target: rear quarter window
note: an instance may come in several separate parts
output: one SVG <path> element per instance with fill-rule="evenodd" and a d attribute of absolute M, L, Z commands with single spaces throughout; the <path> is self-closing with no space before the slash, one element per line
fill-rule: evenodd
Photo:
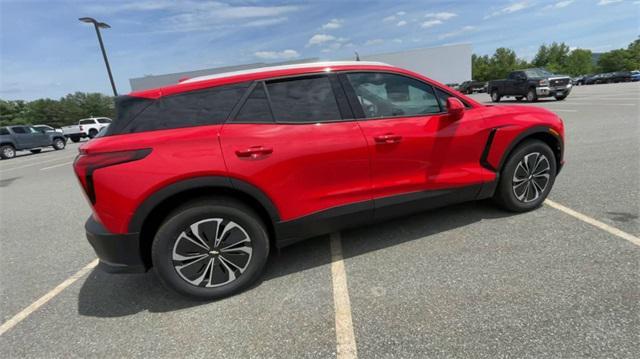
<path fill-rule="evenodd" d="M 249 83 L 242 83 L 198 91 L 188 92 L 165 97 L 155 100 L 128 98 L 118 103 L 118 119 L 110 127 L 109 134 L 142 132 L 147 131 L 217 124 L 223 123 L 249 86 Z"/>
<path fill-rule="evenodd" d="M 342 120 L 341 114 L 329 79 L 326 75 L 308 77 L 276 80 L 267 82 L 267 88 L 271 102 L 271 106 L 276 122 L 304 123 Z"/>

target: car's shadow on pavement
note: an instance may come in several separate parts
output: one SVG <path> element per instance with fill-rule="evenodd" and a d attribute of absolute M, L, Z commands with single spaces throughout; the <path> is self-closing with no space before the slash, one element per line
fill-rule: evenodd
<path fill-rule="evenodd" d="M 514 214 L 497 209 L 494 205 L 486 201 L 462 204 L 438 209 L 403 218 L 342 232 L 343 255 L 345 259 L 384 249 L 412 241 L 429 241 L 432 235 L 463 227 L 482 220 L 513 216 Z M 159 312 L 167 312 L 200 305 L 208 303 L 189 300 L 163 288 L 153 271 L 144 274 L 116 275 L 105 273 L 98 269 L 94 269 L 84 282 L 79 295 L 78 311 L 80 315 L 96 317 L 117 317 L 135 314 L 142 311 Z M 245 291 L 244 295 L 250 293 L 252 289 L 273 279 L 331 263 L 328 235 L 301 242 L 274 252 L 267 265 L 267 271 L 260 281 Z"/>

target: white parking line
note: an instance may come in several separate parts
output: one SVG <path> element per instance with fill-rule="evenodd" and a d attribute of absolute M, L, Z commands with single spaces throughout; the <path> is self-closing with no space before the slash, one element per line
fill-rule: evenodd
<path fill-rule="evenodd" d="M 551 111 L 556 112 L 578 112 L 578 110 L 566 109 L 554 109 Z"/>
<path fill-rule="evenodd" d="M 337 354 L 337 359 L 353 359 L 357 358 L 357 350 L 352 320 L 350 300 L 348 290 L 346 274 L 343 257 L 340 233 L 332 233 L 330 238 L 331 256 L 332 261 L 331 266 L 333 289 Z"/>
<path fill-rule="evenodd" d="M 47 170 L 63 166 L 68 165 L 73 163 L 73 161 L 69 161 L 71 162 L 66 162 L 64 163 L 51 166 L 42 168 L 39 170 Z"/>
<path fill-rule="evenodd" d="M 80 270 L 47 293 L 4 323 L 0 327 L 0 337 L 5 333 L 52 299 L 65 289 L 82 277 L 91 270 L 96 267 L 98 263 L 98 259 L 96 258 Z"/>
<path fill-rule="evenodd" d="M 591 225 L 603 230 L 611 234 L 626 240 L 636 245 L 640 246 L 640 238 L 608 225 L 602 222 L 578 212 L 571 209 L 548 199 L 545 202 L 547 205 L 563 212 Z"/>

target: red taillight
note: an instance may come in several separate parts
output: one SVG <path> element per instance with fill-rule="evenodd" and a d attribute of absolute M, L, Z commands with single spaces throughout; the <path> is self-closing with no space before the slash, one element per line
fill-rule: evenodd
<path fill-rule="evenodd" d="M 151 149 L 140 149 L 136 150 L 112 152 L 94 153 L 86 153 L 85 149 L 80 149 L 80 153 L 76 158 L 74 164 L 74 170 L 82 185 L 91 203 L 95 205 L 96 198 L 92 175 L 97 169 L 142 159 L 151 154 Z"/>

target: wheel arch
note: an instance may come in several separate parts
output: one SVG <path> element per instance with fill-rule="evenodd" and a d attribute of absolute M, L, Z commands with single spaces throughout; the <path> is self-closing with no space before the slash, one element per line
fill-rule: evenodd
<path fill-rule="evenodd" d="M 278 210 L 268 197 L 258 188 L 244 181 L 228 177 L 206 176 L 176 182 L 153 193 L 145 199 L 135 212 L 128 226 L 128 232 L 133 233 L 139 233 L 140 252 L 144 263 L 147 268 L 152 267 L 151 248 L 156 231 L 173 209 L 192 200 L 209 196 L 222 196 L 231 197 L 241 201 L 255 210 L 267 227 L 270 240 L 275 241 L 275 224 L 280 220 Z"/>
<path fill-rule="evenodd" d="M 517 146 L 528 140 L 535 139 L 539 140 L 547 144 L 553 152 L 555 156 L 557 172 L 559 172 L 562 166 L 562 161 L 564 153 L 564 145 L 560 136 L 555 134 L 551 127 L 545 126 L 537 126 L 521 132 L 508 146 L 503 154 L 497 167 L 496 172 L 500 173 L 504 165 L 504 164 Z"/>

